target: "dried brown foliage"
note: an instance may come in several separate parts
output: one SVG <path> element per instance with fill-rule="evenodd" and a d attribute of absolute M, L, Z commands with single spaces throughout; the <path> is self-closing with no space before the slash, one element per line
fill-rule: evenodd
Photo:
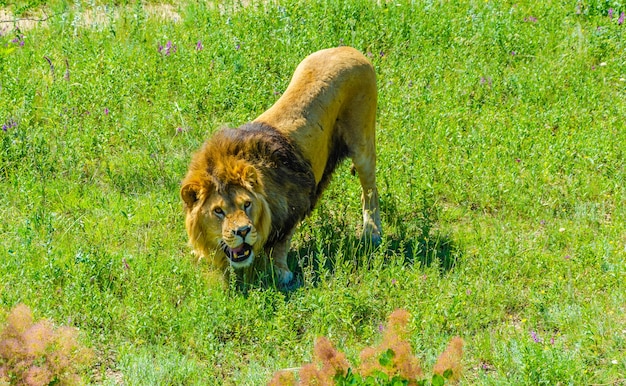
<path fill-rule="evenodd" d="M 357 384 L 369 377 L 379 378 L 382 373 L 388 379 L 397 378 L 408 381 L 408 385 L 415 385 L 424 378 L 424 374 L 419 364 L 419 359 L 412 354 L 407 328 L 410 316 L 406 310 L 397 309 L 389 316 L 387 325 L 384 330 L 382 342 L 377 347 L 368 347 L 362 350 L 360 354 L 361 365 L 356 370 L 355 374 L 350 374 L 349 369 L 355 369 L 347 360 L 344 354 L 338 351 L 326 337 L 318 338 L 315 345 L 313 362 L 299 368 L 299 383 L 292 371 L 285 370 L 275 373 L 270 385 L 275 386 L 313 385 L 328 386 L 335 384 L 337 377 L 353 376 L 353 380 Z M 440 356 L 433 369 L 433 373 L 445 378 L 450 382 L 456 382 L 460 379 L 463 341 L 460 337 L 454 337 L 450 342 L 447 348 Z"/>
<path fill-rule="evenodd" d="M 269 386 L 282 386 L 295 385 L 296 381 L 295 376 L 293 372 L 288 370 L 282 370 L 276 372 L 273 376 L 268 385 Z"/>
<path fill-rule="evenodd" d="M 49 321 L 44 320 L 34 323 L 32 313 L 27 306 L 20 304 L 15 307 L 8 316 L 6 325 L 0 333 L 0 384 L 9 384 L 34 386 L 54 384 L 63 385 L 75 385 L 81 383 L 80 370 L 91 362 L 93 355 L 91 351 L 81 346 L 77 340 L 78 331 L 74 328 L 68 327 L 55 328 Z"/>
<path fill-rule="evenodd" d="M 448 380 L 451 381 L 458 381 L 461 373 L 461 362 L 463 351 L 463 340 L 458 337 L 454 337 L 449 343 L 446 349 L 439 357 L 433 368 L 433 373 L 443 375 L 447 370 L 451 370 L 452 374 Z"/>
<path fill-rule="evenodd" d="M 328 386 L 333 385 L 335 376 L 339 375 L 344 376 L 350 367 L 350 365 L 344 353 L 338 351 L 333 345 L 327 337 L 319 337 L 315 343 L 314 350 L 313 362 L 305 365 L 300 369 L 300 385 L 311 385 Z"/>
<path fill-rule="evenodd" d="M 374 348 L 366 348 L 360 353 L 361 365 L 358 371 L 362 376 L 368 376 L 378 372 L 384 373 L 391 377 L 395 376 L 399 376 L 406 380 L 413 382 L 417 379 L 422 377 L 423 373 L 419 365 L 419 361 L 412 353 L 408 339 L 407 326 L 411 315 L 405 310 L 401 309 L 397 309 L 389 316 L 387 325 L 383 333 L 383 339 L 380 345 Z M 388 358 L 390 363 L 383 365 L 380 360 L 381 355 L 389 350 L 393 351 L 393 356 Z"/>

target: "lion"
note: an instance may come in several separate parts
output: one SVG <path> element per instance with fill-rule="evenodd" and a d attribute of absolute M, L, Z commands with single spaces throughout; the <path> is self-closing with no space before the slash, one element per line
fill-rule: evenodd
<path fill-rule="evenodd" d="M 293 275 L 287 264 L 287 255 L 295 228 L 314 208 L 339 163 L 347 157 L 352 159 L 352 171 L 357 173 L 362 190 L 363 237 L 374 245 L 381 243 L 381 221 L 375 171 L 376 167 L 375 126 L 377 99 L 376 74 L 369 60 L 354 48 L 340 47 L 318 51 L 305 58 L 297 67 L 288 87 L 275 104 L 253 121 L 235 129 L 225 128 L 218 131 L 193 155 L 187 174 L 181 185 L 180 195 L 184 203 L 186 231 L 195 254 L 200 258 L 207 258 L 213 266 L 226 272 L 230 266 L 236 270 L 260 269 L 271 262 L 279 284 L 286 285 L 292 281 Z"/>

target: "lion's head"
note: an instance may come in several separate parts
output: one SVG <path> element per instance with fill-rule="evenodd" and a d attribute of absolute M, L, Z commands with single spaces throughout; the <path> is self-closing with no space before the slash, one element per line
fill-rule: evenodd
<path fill-rule="evenodd" d="M 226 270 L 229 264 L 236 268 L 243 268 L 252 264 L 256 256 L 260 255 L 270 232 L 271 214 L 265 196 L 261 174 L 252 164 L 236 155 L 229 154 L 219 147 L 207 144 L 194 158 L 188 174 L 182 184 L 180 194 L 185 204 L 186 218 L 186 229 L 193 248 L 200 257 L 210 258 L 215 266 Z"/>
<path fill-rule="evenodd" d="M 311 167 L 286 137 L 271 127 L 253 122 L 235 129 L 219 129 L 193 157 L 180 191 L 184 203 L 186 215 L 186 228 L 190 243 L 198 256 L 207 258 L 214 267 L 224 270 L 230 265 L 236 268 L 246 268 L 244 274 L 265 271 L 270 261 L 279 272 L 290 272 L 286 264 L 289 237 L 297 223 L 311 211 L 318 195 L 316 182 Z"/>

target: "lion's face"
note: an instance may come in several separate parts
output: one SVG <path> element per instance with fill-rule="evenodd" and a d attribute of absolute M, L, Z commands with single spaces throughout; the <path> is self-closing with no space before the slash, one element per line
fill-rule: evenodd
<path fill-rule="evenodd" d="M 188 174 L 184 181 L 180 193 L 185 205 L 186 218 L 185 223 L 191 244 L 198 256 L 210 258 L 216 267 L 226 269 L 229 264 L 236 268 L 248 267 L 261 252 L 269 234 L 271 222 L 271 212 L 267 203 L 263 182 L 263 177 L 255 167 L 238 157 L 224 157 L 219 147 L 213 148 L 206 147 L 198 154 L 196 166 Z M 210 167 L 205 163 L 209 158 L 215 163 Z"/>
<path fill-rule="evenodd" d="M 233 195 L 225 196 L 214 194 L 211 200 L 208 200 L 203 211 L 208 217 L 212 230 L 206 233 L 213 233 L 217 244 L 235 268 L 240 268 L 250 265 L 254 259 L 255 249 L 259 251 L 258 238 L 258 232 L 255 225 L 258 221 L 260 208 L 254 197 L 242 189 L 238 189 Z"/>
<path fill-rule="evenodd" d="M 185 185 L 181 191 L 183 198 L 187 204 L 187 215 L 185 223 L 190 240 L 195 250 L 202 256 L 213 256 L 215 264 L 224 268 L 229 264 L 236 268 L 241 268 L 249 266 L 262 249 L 268 233 L 264 212 L 266 204 L 264 200 L 256 193 L 240 186 L 230 186 L 227 190 L 220 192 L 192 185 Z"/>

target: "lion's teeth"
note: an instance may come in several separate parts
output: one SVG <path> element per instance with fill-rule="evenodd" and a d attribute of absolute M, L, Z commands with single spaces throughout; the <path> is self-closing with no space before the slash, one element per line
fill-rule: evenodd
<path fill-rule="evenodd" d="M 249 249 L 248 251 L 247 249 L 244 253 L 244 255 L 248 256 L 250 253 Z"/>

